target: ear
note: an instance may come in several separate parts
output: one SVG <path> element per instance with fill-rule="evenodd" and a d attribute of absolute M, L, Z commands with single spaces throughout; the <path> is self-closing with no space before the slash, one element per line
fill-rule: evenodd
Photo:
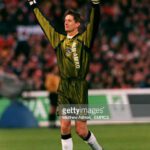
<path fill-rule="evenodd" d="M 77 22 L 76 25 L 77 28 L 81 27 L 80 26 L 80 22 Z"/>

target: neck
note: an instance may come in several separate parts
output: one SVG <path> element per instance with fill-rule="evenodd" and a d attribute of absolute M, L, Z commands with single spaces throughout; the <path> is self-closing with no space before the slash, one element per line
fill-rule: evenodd
<path fill-rule="evenodd" d="M 74 31 L 70 32 L 67 32 L 67 35 L 73 37 L 79 33 L 78 31 Z"/>

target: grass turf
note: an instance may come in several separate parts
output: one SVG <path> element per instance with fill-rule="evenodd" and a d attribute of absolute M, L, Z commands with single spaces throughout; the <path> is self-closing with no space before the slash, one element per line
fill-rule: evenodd
<path fill-rule="evenodd" d="M 150 150 L 150 124 L 135 124 L 131 125 L 101 125 L 89 126 L 89 128 L 96 136 L 99 142 L 104 146 L 105 150 Z M 61 150 L 60 136 L 60 132 L 59 129 L 52 129 L 42 128 L 38 128 L 36 129 L 0 129 L 0 150 Z M 74 127 L 72 131 L 74 146 L 74 150 L 90 150 L 90 149 L 75 133 Z"/>

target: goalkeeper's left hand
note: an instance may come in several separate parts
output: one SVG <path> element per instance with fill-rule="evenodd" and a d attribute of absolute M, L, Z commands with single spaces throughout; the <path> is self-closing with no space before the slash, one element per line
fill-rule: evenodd
<path fill-rule="evenodd" d="M 98 4 L 100 3 L 100 0 L 91 0 L 92 4 L 95 4 L 93 5 Z"/>
<path fill-rule="evenodd" d="M 36 0 L 28 0 L 29 5 L 31 6 L 36 4 Z"/>

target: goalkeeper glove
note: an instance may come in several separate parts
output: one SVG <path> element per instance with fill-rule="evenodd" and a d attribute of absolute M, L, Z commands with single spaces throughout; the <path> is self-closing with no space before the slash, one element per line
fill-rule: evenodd
<path fill-rule="evenodd" d="M 91 0 L 92 4 L 99 4 L 100 2 L 100 0 Z"/>
<path fill-rule="evenodd" d="M 36 4 L 36 0 L 28 0 L 30 6 L 32 6 Z"/>

